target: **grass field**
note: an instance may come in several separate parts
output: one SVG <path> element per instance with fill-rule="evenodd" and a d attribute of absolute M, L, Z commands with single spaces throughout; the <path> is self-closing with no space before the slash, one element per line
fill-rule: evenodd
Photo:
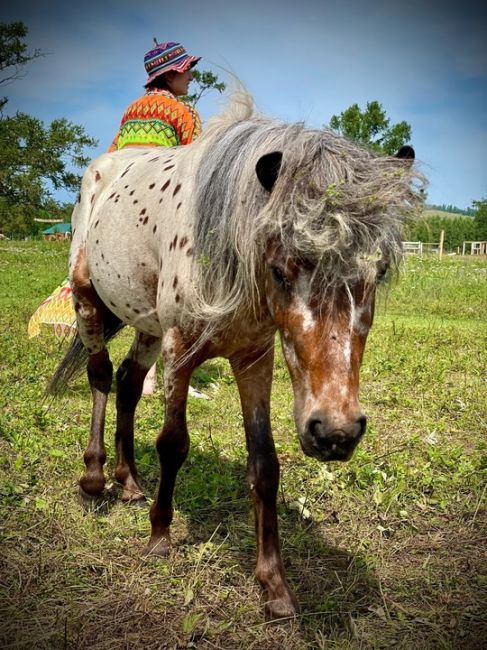
<path fill-rule="evenodd" d="M 35 307 L 66 276 L 67 245 L 43 242 L 0 242 L 0 312 L 1 316 L 0 395 L 0 525 L 1 529 L 0 648 L 88 648 L 92 650 L 173 648 L 276 649 L 354 649 L 358 648 L 485 649 L 487 636 L 486 506 L 487 424 L 487 260 L 469 258 L 409 258 L 399 283 L 380 299 L 361 374 L 361 402 L 370 423 L 364 440 L 350 462 L 323 464 L 303 456 L 294 431 L 290 382 L 281 355 L 277 355 L 271 417 L 282 471 L 279 510 L 283 556 L 290 582 L 303 608 L 297 620 L 274 626 L 264 622 L 260 591 L 253 576 L 255 549 L 252 512 L 245 479 L 245 446 L 237 391 L 227 363 L 220 359 L 204 365 L 192 382 L 211 397 L 209 401 L 189 399 L 188 417 L 192 443 L 189 459 L 180 473 L 176 490 L 174 533 L 176 545 L 170 560 L 141 558 L 149 533 L 148 507 L 129 507 L 111 499 L 97 514 L 84 511 L 76 495 L 89 424 L 90 396 L 87 383 L 82 376 L 61 400 L 44 400 L 43 391 L 65 348 L 47 329 L 35 340 L 26 339 L 26 324 Z M 157 485 L 158 465 L 153 443 L 164 412 L 161 392 L 140 402 L 138 414 L 137 456 L 141 478 L 150 502 Z M 127 330 L 110 346 L 114 361 L 122 360 L 131 338 Z M 107 417 L 108 473 L 113 466 L 113 399 Z"/>

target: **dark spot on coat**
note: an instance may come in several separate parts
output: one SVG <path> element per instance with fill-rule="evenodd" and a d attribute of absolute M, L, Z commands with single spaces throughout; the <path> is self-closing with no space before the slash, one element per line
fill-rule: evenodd
<path fill-rule="evenodd" d="M 187 256 L 192 256 L 193 254 L 193 249 L 191 248 L 189 248 L 186 253 Z"/>
<path fill-rule="evenodd" d="M 95 177 L 95 181 L 98 182 L 101 180 L 101 175 L 97 169 Z"/>
<path fill-rule="evenodd" d="M 94 227 L 95 229 L 98 225 L 99 224 L 99 220 L 97 220 L 94 225 Z"/>
<path fill-rule="evenodd" d="M 176 210 L 179 210 L 180 206 L 181 208 L 182 203 L 180 203 L 182 202 L 178 203 Z"/>
<path fill-rule="evenodd" d="M 174 290 L 178 284 L 178 277 L 176 276 L 174 276 L 173 285 L 172 285 Z"/>
<path fill-rule="evenodd" d="M 109 200 L 113 198 L 115 196 L 116 192 L 114 192 L 109 196 Z"/>
<path fill-rule="evenodd" d="M 140 310 L 135 308 L 133 308 L 133 312 L 137 314 L 140 314 Z"/>
<path fill-rule="evenodd" d="M 149 185 L 149 189 L 153 189 L 155 185 L 155 183 L 153 183 Z"/>
<path fill-rule="evenodd" d="M 181 188 L 181 184 L 177 184 L 177 185 L 174 190 L 173 193 L 173 197 L 179 192 Z"/>
<path fill-rule="evenodd" d="M 126 307 L 129 308 L 132 306 L 128 303 L 126 303 Z"/>
<path fill-rule="evenodd" d="M 170 180 L 171 179 L 167 180 L 165 184 L 161 187 L 161 191 L 164 192 L 170 184 Z"/>
<path fill-rule="evenodd" d="M 134 205 L 138 203 L 138 201 L 136 198 L 133 202 Z"/>
<path fill-rule="evenodd" d="M 153 233 L 155 233 L 157 229 L 157 225 L 154 225 L 153 229 Z"/>
<path fill-rule="evenodd" d="M 98 244 L 99 244 L 99 240 L 97 239 L 95 243 Z"/>
<path fill-rule="evenodd" d="M 134 194 L 135 190 L 131 190 L 131 193 L 130 191 L 129 196 L 132 196 Z"/>
<path fill-rule="evenodd" d="M 147 162 L 152 162 L 156 161 L 160 159 L 160 156 L 158 156 L 156 157 L 151 159 Z"/>
<path fill-rule="evenodd" d="M 157 298 L 158 275 L 154 272 L 148 272 L 146 271 L 143 276 L 143 282 L 146 289 L 146 295 L 151 305 L 155 307 Z"/>
<path fill-rule="evenodd" d="M 170 165 L 169 165 L 164 168 L 163 167 L 163 171 L 167 171 L 168 170 L 174 168 L 174 164 Z"/>
<path fill-rule="evenodd" d="M 93 203 L 95 198 L 95 194 L 92 194 L 91 199 L 91 201 L 89 202 Z"/>
<path fill-rule="evenodd" d="M 175 302 L 178 303 L 180 302 L 180 298 L 179 294 L 176 294 L 175 298 Z"/>
<path fill-rule="evenodd" d="M 110 305 L 116 308 L 116 304 L 114 302 L 110 301 Z"/>
<path fill-rule="evenodd" d="M 146 225 L 149 219 L 149 216 L 146 216 L 143 221 L 143 225 Z"/>
<path fill-rule="evenodd" d="M 179 244 L 179 248 L 181 249 L 188 243 L 188 239 L 185 235 L 184 237 L 182 237 Z"/>
<path fill-rule="evenodd" d="M 143 208 L 140 213 L 140 215 L 142 215 L 146 213 L 146 208 Z"/>

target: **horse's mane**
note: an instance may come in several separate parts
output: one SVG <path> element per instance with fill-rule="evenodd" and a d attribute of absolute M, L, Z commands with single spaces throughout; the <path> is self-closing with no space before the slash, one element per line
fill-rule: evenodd
<path fill-rule="evenodd" d="M 227 320 L 259 305 L 258 279 L 262 271 L 266 243 L 271 238 L 279 238 L 290 255 L 311 263 L 315 268 L 315 280 L 323 290 L 352 282 L 356 279 L 374 274 L 378 250 L 395 267 L 401 256 L 401 233 L 404 222 L 416 212 L 422 200 L 421 186 L 426 182 L 421 173 L 408 163 L 393 157 L 379 155 L 329 130 L 308 129 L 301 123 L 287 124 L 255 113 L 251 96 L 239 91 L 225 112 L 211 120 L 197 145 L 202 153 L 195 177 L 194 197 L 195 219 L 195 292 L 186 306 L 192 317 L 204 322 L 208 333 Z M 261 185 L 256 174 L 256 163 L 263 155 L 277 151 L 282 152 L 282 165 L 275 185 L 270 194 Z"/>

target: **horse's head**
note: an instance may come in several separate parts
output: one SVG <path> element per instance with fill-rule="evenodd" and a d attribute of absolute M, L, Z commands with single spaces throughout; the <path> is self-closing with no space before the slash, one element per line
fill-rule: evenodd
<path fill-rule="evenodd" d="M 354 249 L 349 237 L 346 249 L 336 256 L 336 265 L 340 267 L 351 248 L 350 265 L 355 264 L 355 272 L 349 275 L 344 272 L 343 277 L 331 267 L 332 281 L 327 282 L 327 277 L 320 267 L 324 260 L 319 255 L 308 259 L 288 245 L 295 235 L 282 233 L 267 240 L 265 260 L 266 281 L 265 286 L 267 305 L 280 334 L 284 356 L 291 376 L 294 394 L 294 415 L 302 449 L 308 455 L 323 461 L 349 459 L 366 430 L 366 418 L 359 404 L 359 373 L 367 337 L 373 321 L 376 285 L 385 274 L 388 267 L 387 252 L 379 259 L 369 254 L 361 257 L 360 248 Z M 271 192 L 279 172 L 279 154 L 271 154 L 257 163 L 257 174 L 263 186 Z M 408 149 L 401 157 L 411 158 L 413 154 Z"/>
<path fill-rule="evenodd" d="M 268 307 L 279 330 L 283 351 L 291 376 L 294 393 L 294 415 L 301 445 L 305 453 L 320 460 L 347 460 L 366 430 L 366 419 L 360 407 L 358 396 L 360 367 L 368 333 L 373 321 L 375 293 L 375 284 L 361 280 L 350 286 L 344 285 L 329 292 L 328 298 L 320 294 L 313 281 L 314 269 L 301 264 L 285 254 L 281 246 L 270 245 L 266 257 L 267 274 L 266 293 Z M 379 264 L 378 276 L 385 270 L 385 266 Z"/>

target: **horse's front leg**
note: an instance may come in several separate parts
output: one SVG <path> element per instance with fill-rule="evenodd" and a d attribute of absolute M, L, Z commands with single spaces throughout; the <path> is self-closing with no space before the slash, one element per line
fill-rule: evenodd
<path fill-rule="evenodd" d="M 287 582 L 280 552 L 276 504 L 279 479 L 279 464 L 270 427 L 270 395 L 273 365 L 273 345 L 250 357 L 240 357 L 231 359 L 231 363 L 238 385 L 242 407 L 248 452 L 248 469 L 247 476 L 254 502 L 257 545 L 256 577 L 264 590 L 266 600 L 266 617 L 271 620 L 293 616 L 298 609 L 298 603 Z"/>
<path fill-rule="evenodd" d="M 187 457 L 189 449 L 189 437 L 186 422 L 186 405 L 190 379 L 195 364 L 181 361 L 187 350 L 177 327 L 173 327 L 163 337 L 162 352 L 164 364 L 165 414 L 164 424 L 156 442 L 161 472 L 158 493 L 150 511 L 151 527 L 151 537 L 144 554 L 167 556 L 171 550 L 170 527 L 173 517 L 173 509 L 172 500 L 177 473 Z"/>
<path fill-rule="evenodd" d="M 145 500 L 144 494 L 138 482 L 134 450 L 134 418 L 136 407 L 141 397 L 144 379 L 149 369 L 156 361 L 160 353 L 161 345 L 160 338 L 137 332 L 134 342 L 128 354 L 117 371 L 117 425 L 115 438 L 117 458 L 115 472 L 115 478 L 123 486 L 122 501 L 136 502 Z"/>

